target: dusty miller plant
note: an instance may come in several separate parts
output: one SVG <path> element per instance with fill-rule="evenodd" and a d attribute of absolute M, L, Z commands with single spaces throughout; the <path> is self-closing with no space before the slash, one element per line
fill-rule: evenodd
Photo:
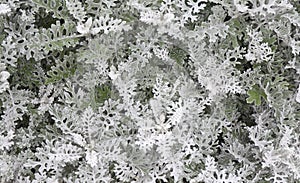
<path fill-rule="evenodd" d="M 142 183 L 173 182 L 210 183 L 288 183 L 300 182 L 300 89 L 299 85 L 300 63 L 300 3 L 294 0 L 90 0 L 0 0 L 0 183 L 74 183 L 131 182 Z"/>

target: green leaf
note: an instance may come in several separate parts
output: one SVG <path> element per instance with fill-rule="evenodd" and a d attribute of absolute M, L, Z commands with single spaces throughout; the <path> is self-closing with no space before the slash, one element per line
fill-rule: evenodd
<path fill-rule="evenodd" d="M 170 57 L 171 59 L 175 60 L 177 64 L 182 65 L 183 61 L 186 57 L 187 55 L 186 51 L 178 47 L 173 47 L 172 49 L 171 47 L 170 53 L 169 51 Z"/>
<path fill-rule="evenodd" d="M 263 97 L 265 100 L 267 97 L 263 89 L 262 90 L 259 86 L 255 85 L 251 87 L 253 88 L 251 89 L 247 92 L 247 93 L 249 97 L 246 99 L 247 103 L 253 103 L 253 101 L 256 106 L 262 105 L 261 104 L 261 98 Z"/>
<path fill-rule="evenodd" d="M 95 90 L 96 103 L 102 103 L 100 104 L 104 103 L 104 101 L 110 98 L 112 93 L 110 86 L 106 85 L 101 85 L 103 86 L 96 87 Z"/>
<path fill-rule="evenodd" d="M 45 77 L 44 72 L 34 59 L 31 59 L 27 60 L 24 58 L 19 58 L 16 63 L 17 63 L 17 67 L 14 67 L 10 66 L 7 68 L 10 73 L 12 73 L 12 75 L 10 78 L 11 85 L 18 85 L 33 90 L 42 85 L 43 85 L 43 81 Z"/>
<path fill-rule="evenodd" d="M 123 21 L 130 22 L 132 22 L 138 19 L 135 17 L 135 16 L 128 13 L 126 14 L 124 14 L 124 15 L 120 17 Z"/>

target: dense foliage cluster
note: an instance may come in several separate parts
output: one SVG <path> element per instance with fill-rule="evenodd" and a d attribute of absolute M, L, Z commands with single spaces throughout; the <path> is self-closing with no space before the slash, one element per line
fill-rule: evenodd
<path fill-rule="evenodd" d="M 0 0 L 0 183 L 88 183 L 117 182 L 156 183 L 160 182 L 221 183 L 300 183 L 300 89 L 299 85 L 300 63 L 300 2 L 295 0 Z"/>

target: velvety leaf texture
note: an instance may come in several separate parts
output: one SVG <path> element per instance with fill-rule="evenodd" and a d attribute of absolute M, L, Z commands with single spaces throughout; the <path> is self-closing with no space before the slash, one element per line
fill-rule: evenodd
<path fill-rule="evenodd" d="M 0 183 L 200 183 L 300 183 L 300 124 L 300 56 L 300 3 L 293 0 L 87 0 L 0 0 Z"/>

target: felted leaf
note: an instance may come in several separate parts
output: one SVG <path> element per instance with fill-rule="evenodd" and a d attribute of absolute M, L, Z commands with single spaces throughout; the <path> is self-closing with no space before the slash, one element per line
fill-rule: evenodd
<path fill-rule="evenodd" d="M 37 8 L 45 8 L 47 12 L 52 12 L 54 17 L 61 18 L 67 18 L 68 16 L 67 10 L 68 11 L 66 6 L 65 1 L 61 0 L 32 0 L 33 3 L 36 4 Z"/>
<path fill-rule="evenodd" d="M 65 54 L 64 58 L 58 59 L 56 61 L 56 65 L 51 67 L 51 70 L 47 72 L 48 77 L 47 75 L 46 79 L 45 84 L 49 84 L 61 81 L 63 79 L 65 79 L 71 76 L 75 73 L 76 69 L 76 63 L 74 59 L 74 57 L 66 55 Z"/>
<path fill-rule="evenodd" d="M 54 50 L 63 51 L 65 47 L 69 47 L 74 46 L 77 44 L 78 40 L 78 36 L 74 34 L 76 30 L 75 24 L 67 22 L 63 24 L 61 24 L 58 20 L 55 25 L 53 23 L 49 29 L 45 29 L 43 28 L 40 32 L 35 34 L 29 41 L 28 39 L 28 45 L 29 49 L 27 54 L 26 57 L 28 60 L 30 57 L 34 57 L 38 60 L 41 59 Z"/>

